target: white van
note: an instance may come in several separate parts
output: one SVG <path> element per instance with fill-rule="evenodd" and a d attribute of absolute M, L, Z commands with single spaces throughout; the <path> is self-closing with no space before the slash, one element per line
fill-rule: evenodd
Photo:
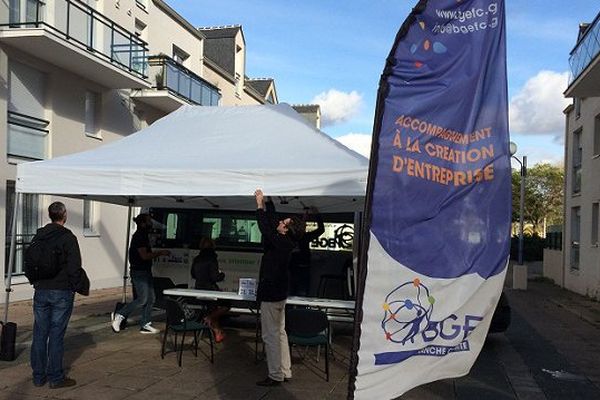
<path fill-rule="evenodd" d="M 259 231 L 254 211 L 230 211 L 213 209 L 151 208 L 148 211 L 153 218 L 154 228 L 150 238 L 152 247 L 171 250 L 171 255 L 161 257 L 154 262 L 153 273 L 155 277 L 168 277 L 176 284 L 186 284 L 190 287 L 194 287 L 194 281 L 190 272 L 194 257 L 199 253 L 198 247 L 201 237 L 209 237 L 215 240 L 220 269 L 225 273 L 225 279 L 217 285 L 224 291 L 238 292 L 240 282 L 240 278 L 258 278 L 261 257 L 263 252 L 260 230 Z M 354 213 L 349 213 L 321 214 L 325 225 L 325 233 L 310 243 L 312 260 L 309 275 L 309 285 L 307 293 L 301 293 L 310 297 L 354 299 L 354 274 L 353 256 L 354 244 Z M 316 230 L 316 223 L 309 220 L 306 231 Z M 290 271 L 291 279 L 295 276 L 294 271 Z"/>

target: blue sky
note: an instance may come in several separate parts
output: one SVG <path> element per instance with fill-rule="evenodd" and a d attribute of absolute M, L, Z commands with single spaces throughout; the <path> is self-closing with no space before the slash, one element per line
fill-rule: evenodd
<path fill-rule="evenodd" d="M 358 151 L 366 154 L 370 139 L 379 77 L 397 31 L 417 0 L 305 0 L 301 1 L 259 0 L 246 1 L 238 0 L 167 0 L 170 5 L 195 26 L 242 25 L 247 45 L 246 73 L 249 77 L 274 77 L 280 102 L 297 103 L 321 103 L 324 116 L 322 130 Z M 518 155 L 528 155 L 530 165 L 544 161 L 562 164 L 564 119 L 562 111 L 569 101 L 561 97 L 567 85 L 569 53 L 575 44 L 579 22 L 592 22 L 600 10 L 599 0 L 506 0 L 506 10 L 511 140 L 519 145 Z"/>

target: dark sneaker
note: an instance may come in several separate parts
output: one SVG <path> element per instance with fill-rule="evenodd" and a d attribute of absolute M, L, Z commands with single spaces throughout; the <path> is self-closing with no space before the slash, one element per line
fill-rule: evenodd
<path fill-rule="evenodd" d="M 66 377 L 61 381 L 56 383 L 50 382 L 48 386 L 52 389 L 57 389 L 62 388 L 75 386 L 77 382 L 73 379 Z"/>
<path fill-rule="evenodd" d="M 46 383 L 46 379 L 39 381 L 37 381 L 33 380 L 33 385 L 36 387 L 43 387 Z"/>
<path fill-rule="evenodd" d="M 256 385 L 266 387 L 270 387 L 277 386 L 281 385 L 281 381 L 277 381 L 272 379 L 269 377 L 268 377 L 264 380 L 256 382 Z"/>

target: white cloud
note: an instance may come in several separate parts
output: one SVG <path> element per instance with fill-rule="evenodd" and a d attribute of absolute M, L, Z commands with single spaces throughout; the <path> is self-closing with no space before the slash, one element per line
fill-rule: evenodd
<path fill-rule="evenodd" d="M 510 117 L 510 129 L 512 133 L 531 134 L 551 134 L 555 136 L 563 134 L 565 119 L 563 112 L 564 108 L 570 103 L 569 99 L 564 98 L 562 92 L 566 89 L 568 81 L 568 72 L 540 71 L 538 74 L 529 79 L 517 94 L 511 98 L 509 107 Z"/>
<path fill-rule="evenodd" d="M 345 92 L 339 91 L 335 89 L 330 89 L 329 91 L 320 93 L 312 99 L 311 103 L 319 104 L 321 108 L 322 118 L 323 125 L 330 125 L 350 120 L 353 117 L 359 112 L 363 102 L 362 96 L 357 91 Z"/>
<path fill-rule="evenodd" d="M 368 158 L 370 157 L 371 145 L 371 140 L 372 136 L 367 134 L 355 133 L 350 133 L 345 135 L 334 138 L 344 145 L 362 155 Z"/>

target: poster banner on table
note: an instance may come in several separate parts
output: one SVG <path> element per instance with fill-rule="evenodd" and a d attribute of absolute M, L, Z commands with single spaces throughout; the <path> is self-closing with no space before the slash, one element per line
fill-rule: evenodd
<path fill-rule="evenodd" d="M 467 374 L 481 350 L 503 285 L 510 245 L 511 197 L 511 178 L 508 127 L 504 2 L 500 0 L 421 0 L 399 31 L 381 79 L 376 112 L 367 199 L 366 219 L 359 285 L 356 329 L 350 394 L 356 399 L 390 399 L 428 382 Z"/>

